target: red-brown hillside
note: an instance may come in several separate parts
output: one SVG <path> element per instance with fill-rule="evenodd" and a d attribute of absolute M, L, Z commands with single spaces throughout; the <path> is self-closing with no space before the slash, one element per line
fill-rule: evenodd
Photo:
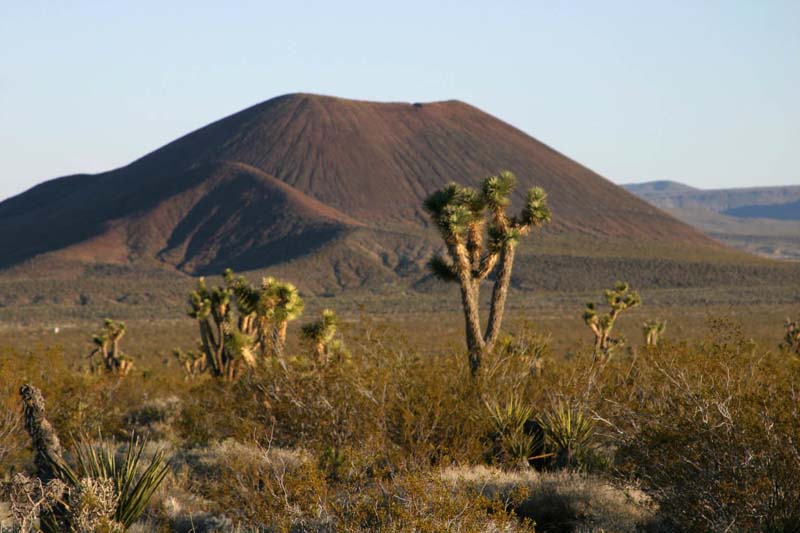
<path fill-rule="evenodd" d="M 188 273 L 216 272 L 229 265 L 242 270 L 283 264 L 290 260 L 322 254 L 354 258 L 350 270 L 385 268 L 389 254 L 396 274 L 420 272 L 407 264 L 421 265 L 436 238 L 420 206 L 424 197 L 448 181 L 477 184 L 483 176 L 501 169 L 512 170 L 520 180 L 519 192 L 538 184 L 548 191 L 555 221 L 548 233 L 567 243 L 571 235 L 599 249 L 611 240 L 645 246 L 652 242 L 673 250 L 678 257 L 682 248 L 717 250 L 721 249 L 704 236 L 517 129 L 463 102 L 451 101 L 426 104 L 374 103 L 295 93 L 272 99 L 195 131 L 122 168 L 102 174 L 72 176 L 49 181 L 0 204 L 0 269 L 43 255 L 75 261 L 174 267 Z"/>

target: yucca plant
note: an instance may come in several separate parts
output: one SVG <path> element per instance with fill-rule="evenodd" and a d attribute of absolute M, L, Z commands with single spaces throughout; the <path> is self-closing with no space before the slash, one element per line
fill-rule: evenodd
<path fill-rule="evenodd" d="M 274 355 L 282 357 L 285 346 L 288 322 L 296 319 L 301 316 L 304 308 L 304 303 L 297 288 L 291 283 L 283 282 L 271 277 L 267 277 L 262 280 L 262 289 L 267 307 L 267 315 L 273 325 L 271 338 Z"/>
<path fill-rule="evenodd" d="M 496 400 L 484 400 L 494 431 L 504 454 L 516 465 L 527 466 L 532 454 L 541 444 L 534 435 L 526 434 L 526 423 L 532 419 L 533 408 L 525 403 L 518 394 L 512 394 L 505 402 L 501 403 Z"/>
<path fill-rule="evenodd" d="M 95 445 L 88 439 L 84 437 L 78 440 L 75 447 L 75 454 L 78 470 L 68 469 L 68 480 L 72 486 L 77 486 L 80 480 L 86 478 L 108 480 L 113 482 L 117 500 L 113 520 L 128 528 L 141 516 L 153 494 L 163 481 L 170 469 L 163 450 L 158 450 L 145 467 L 142 457 L 147 441 L 134 436 L 130 441 L 126 452 L 121 462 L 117 461 L 116 452 L 110 444 L 105 442 Z"/>
<path fill-rule="evenodd" d="M 538 417 L 538 421 L 545 435 L 545 445 L 553 451 L 557 467 L 569 467 L 581 465 L 590 454 L 594 432 L 594 422 L 579 405 L 565 400 L 561 400 L 552 404 L 550 408 Z"/>
<path fill-rule="evenodd" d="M 75 448 L 76 468 L 71 467 L 64 458 L 59 437 L 45 415 L 45 403 L 41 390 L 27 383 L 19 390 L 24 405 L 25 427 L 31 438 L 35 454 L 34 461 L 40 483 L 48 483 L 54 479 L 67 486 L 52 497 L 46 513 L 41 516 L 41 528 L 48 532 L 97 529 L 84 527 L 76 528 L 69 520 L 78 516 L 83 520 L 90 516 L 106 520 L 111 527 L 115 523 L 128 529 L 141 515 L 153 494 L 164 480 L 169 468 L 163 450 L 157 451 L 146 466 L 142 458 L 147 441 L 132 435 L 123 462 L 118 462 L 113 448 L 107 442 L 94 446 L 86 436 L 78 439 Z M 81 500 L 81 495 L 91 497 L 105 491 L 106 481 L 113 483 L 114 497 L 104 499 L 114 503 L 113 516 L 98 516 L 98 507 L 91 502 Z M 99 508 L 110 509 L 110 503 Z M 66 492 L 66 498 L 62 497 L 62 492 Z"/>

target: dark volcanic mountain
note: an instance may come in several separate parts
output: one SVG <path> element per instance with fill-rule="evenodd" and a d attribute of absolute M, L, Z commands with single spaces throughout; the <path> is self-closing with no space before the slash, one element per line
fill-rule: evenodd
<path fill-rule="evenodd" d="M 555 221 L 539 240 L 538 251 L 587 256 L 606 253 L 617 246 L 678 258 L 690 253 L 727 254 L 710 239 L 515 128 L 465 103 L 454 101 L 425 104 L 375 103 L 304 94 L 277 97 L 201 128 L 120 169 L 96 175 L 76 175 L 48 181 L 0 204 L 0 269 L 24 263 L 34 272 L 37 264 L 108 264 L 174 268 L 189 274 L 216 272 L 227 266 L 242 270 L 288 265 L 341 286 L 420 275 L 429 253 L 440 244 L 421 207 L 424 197 L 450 180 L 476 185 L 484 176 L 506 168 L 520 178 L 518 201 L 526 188 L 541 184 L 549 194 Z"/>

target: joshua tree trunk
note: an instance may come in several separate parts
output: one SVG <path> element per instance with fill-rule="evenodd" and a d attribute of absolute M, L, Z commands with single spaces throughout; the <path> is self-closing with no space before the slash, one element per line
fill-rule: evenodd
<path fill-rule="evenodd" d="M 214 376 L 221 377 L 225 375 L 224 362 L 224 334 L 221 324 L 217 324 L 215 336 L 208 319 L 204 319 L 200 323 L 201 340 L 204 352 L 208 359 L 207 366 L 211 371 Z"/>
<path fill-rule="evenodd" d="M 60 441 L 54 429 L 45 416 L 45 405 L 41 390 L 29 384 L 21 386 L 20 393 L 24 405 L 25 427 L 32 440 L 35 453 L 35 463 L 39 479 L 44 483 L 60 476 L 64 463 Z"/>
<path fill-rule="evenodd" d="M 283 357 L 287 332 L 288 321 L 284 320 L 275 324 L 273 330 L 272 340 L 274 353 L 276 357 L 281 358 Z"/>
<path fill-rule="evenodd" d="M 467 347 L 468 346 L 470 370 L 473 375 L 479 370 L 484 350 L 484 344 L 481 332 L 479 315 L 478 310 L 477 291 L 473 285 L 472 281 L 468 279 L 464 279 L 461 283 L 462 306 L 465 319 Z"/>
<path fill-rule="evenodd" d="M 499 269 L 493 289 L 490 310 L 485 338 L 485 344 L 484 351 L 488 353 L 493 349 L 499 335 L 504 311 L 505 304 L 510 283 L 515 251 L 515 249 L 512 243 L 507 243 L 503 248 L 500 254 L 499 265 Z"/>
<path fill-rule="evenodd" d="M 320 340 L 315 343 L 314 348 L 315 355 L 318 362 L 323 363 L 327 363 L 327 359 L 324 341 Z"/>

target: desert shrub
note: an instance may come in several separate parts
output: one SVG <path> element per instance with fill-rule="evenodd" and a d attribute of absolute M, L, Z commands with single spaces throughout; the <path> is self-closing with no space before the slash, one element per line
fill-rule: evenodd
<path fill-rule="evenodd" d="M 7 473 L 6 469 L 11 467 L 14 463 L 13 458 L 18 457 L 25 445 L 22 441 L 22 424 L 20 412 L 3 408 L 0 412 L 0 481 Z"/>
<path fill-rule="evenodd" d="M 438 472 L 430 471 L 410 472 L 387 481 L 360 485 L 337 495 L 332 502 L 332 510 L 337 525 L 346 531 L 419 531 L 428 532 L 451 531 L 488 532 L 533 531 L 533 524 L 528 520 L 519 520 L 512 511 L 525 495 L 517 490 L 502 495 L 489 495 L 473 491 L 442 477 Z"/>
<path fill-rule="evenodd" d="M 655 524 L 654 515 L 655 509 L 650 499 L 640 489 L 624 485 L 620 486 L 598 477 L 569 471 L 550 472 L 522 471 L 507 471 L 481 466 L 448 468 L 441 472 L 441 477 L 452 485 L 493 500 L 505 502 L 519 518 L 527 518 L 536 523 L 536 531 L 595 531 L 634 532 Z"/>
<path fill-rule="evenodd" d="M 316 461 L 305 452 L 263 447 L 257 444 L 245 445 L 232 440 L 227 440 L 209 448 L 186 453 L 181 460 L 192 470 L 195 482 L 194 488 L 203 496 L 213 502 L 214 510 L 248 530 L 272 528 L 283 531 L 292 528 L 307 530 L 325 524 L 329 520 L 326 501 L 328 491 L 324 476 L 316 465 Z"/>
<path fill-rule="evenodd" d="M 145 435 L 150 439 L 163 440 L 161 439 L 175 440 L 172 428 L 180 413 L 181 401 L 177 396 L 168 396 L 170 397 L 144 400 L 141 404 L 132 406 L 124 416 L 122 421 L 125 428 L 139 435 Z"/>
<path fill-rule="evenodd" d="M 775 353 L 756 354 L 754 347 L 737 325 L 715 321 L 708 335 L 699 345 L 665 345 L 651 350 L 640 357 L 625 379 L 606 387 L 604 422 L 614 426 L 609 434 L 617 445 L 617 467 L 622 475 L 638 478 L 658 503 L 665 522 L 680 530 L 741 530 L 787 531 L 800 523 L 800 417 L 795 389 L 798 367 L 789 365 Z"/>
<path fill-rule="evenodd" d="M 266 420 L 263 416 L 264 406 L 255 398 L 251 388 L 252 378 L 249 374 L 235 384 L 229 385 L 218 380 L 206 379 L 194 385 L 184 397 L 177 417 L 174 424 L 174 428 L 180 440 L 188 447 L 204 446 L 225 438 L 236 438 L 245 440 L 263 432 Z"/>

